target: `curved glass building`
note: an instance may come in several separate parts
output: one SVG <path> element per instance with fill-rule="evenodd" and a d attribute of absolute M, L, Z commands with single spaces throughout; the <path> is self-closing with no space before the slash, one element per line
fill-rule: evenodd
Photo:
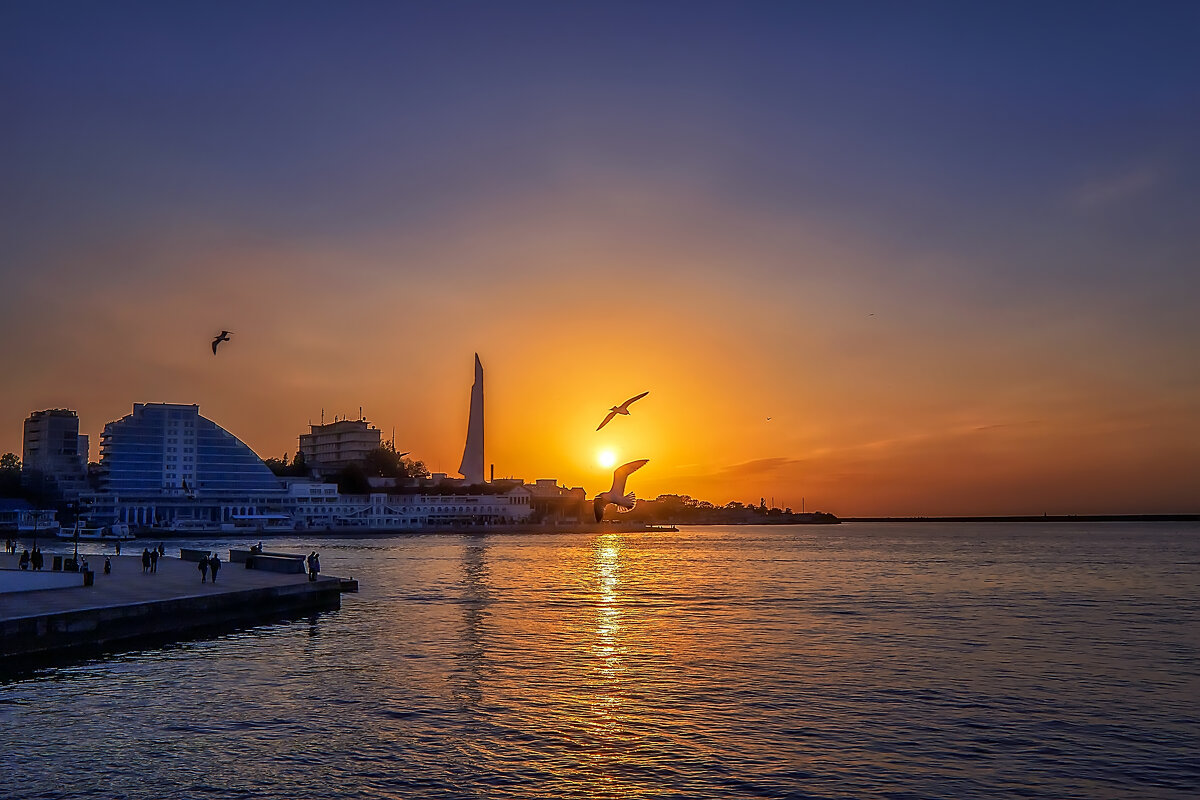
<path fill-rule="evenodd" d="M 261 507 L 283 496 L 283 486 L 262 460 L 244 443 L 217 424 L 199 415 L 198 404 L 134 404 L 133 413 L 104 427 L 100 447 L 101 491 L 94 500 L 97 510 L 106 506 L 104 515 L 137 524 L 167 523 L 182 519 L 220 522 L 235 514 L 258 513 Z"/>

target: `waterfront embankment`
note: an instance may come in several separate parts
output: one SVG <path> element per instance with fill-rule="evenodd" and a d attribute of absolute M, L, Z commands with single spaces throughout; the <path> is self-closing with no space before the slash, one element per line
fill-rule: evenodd
<path fill-rule="evenodd" d="M 202 583 L 197 564 L 170 555 L 159 558 L 156 572 L 144 573 L 140 555 L 111 556 L 112 573 L 103 573 L 103 556 L 90 556 L 94 585 L 0 594 L 0 674 L 43 663 L 87 657 L 105 651 L 126 649 L 201 635 L 214 631 L 340 608 L 341 578 L 323 576 L 312 582 L 305 576 L 247 569 L 241 564 L 224 564 L 215 583 L 210 580 Z M 0 569 L 17 569 L 17 555 L 2 555 Z"/>

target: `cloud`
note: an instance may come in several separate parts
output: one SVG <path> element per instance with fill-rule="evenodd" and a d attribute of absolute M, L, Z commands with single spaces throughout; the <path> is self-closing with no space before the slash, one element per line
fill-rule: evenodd
<path fill-rule="evenodd" d="M 1154 167 L 1143 165 L 1120 173 L 1088 182 L 1077 188 L 1072 194 L 1072 203 L 1083 211 L 1092 211 L 1107 208 L 1134 199 L 1151 191 L 1163 182 L 1163 176 L 1160 170 Z"/>
<path fill-rule="evenodd" d="M 788 467 L 799 466 L 805 462 L 800 459 L 781 457 L 770 457 L 727 466 L 717 470 L 715 475 L 723 477 L 732 476 L 743 477 L 775 473 Z"/>

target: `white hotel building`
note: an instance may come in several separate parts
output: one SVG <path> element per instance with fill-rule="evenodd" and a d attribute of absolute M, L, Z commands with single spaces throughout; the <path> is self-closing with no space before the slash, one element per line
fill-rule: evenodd
<path fill-rule="evenodd" d="M 373 493 L 369 495 L 339 495 L 335 484 L 300 482 L 293 482 L 288 485 L 285 510 L 300 527 L 314 529 L 401 529 L 461 525 L 513 524 L 527 521 L 531 513 L 529 489 L 517 487 L 501 494 L 456 495 L 400 494 Z"/>

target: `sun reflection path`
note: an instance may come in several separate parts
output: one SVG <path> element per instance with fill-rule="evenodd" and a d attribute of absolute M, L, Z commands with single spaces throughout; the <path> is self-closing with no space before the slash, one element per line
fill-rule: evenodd
<path fill-rule="evenodd" d="M 596 551 L 597 595 L 595 635 L 592 651 L 596 659 L 593 669 L 597 678 L 595 694 L 592 701 L 594 720 L 590 726 L 597 734 L 617 735 L 619 724 L 618 715 L 621 708 L 621 690 L 624 648 L 622 637 L 620 602 L 620 570 L 621 540 L 617 534 L 605 534 L 597 540 Z"/>

